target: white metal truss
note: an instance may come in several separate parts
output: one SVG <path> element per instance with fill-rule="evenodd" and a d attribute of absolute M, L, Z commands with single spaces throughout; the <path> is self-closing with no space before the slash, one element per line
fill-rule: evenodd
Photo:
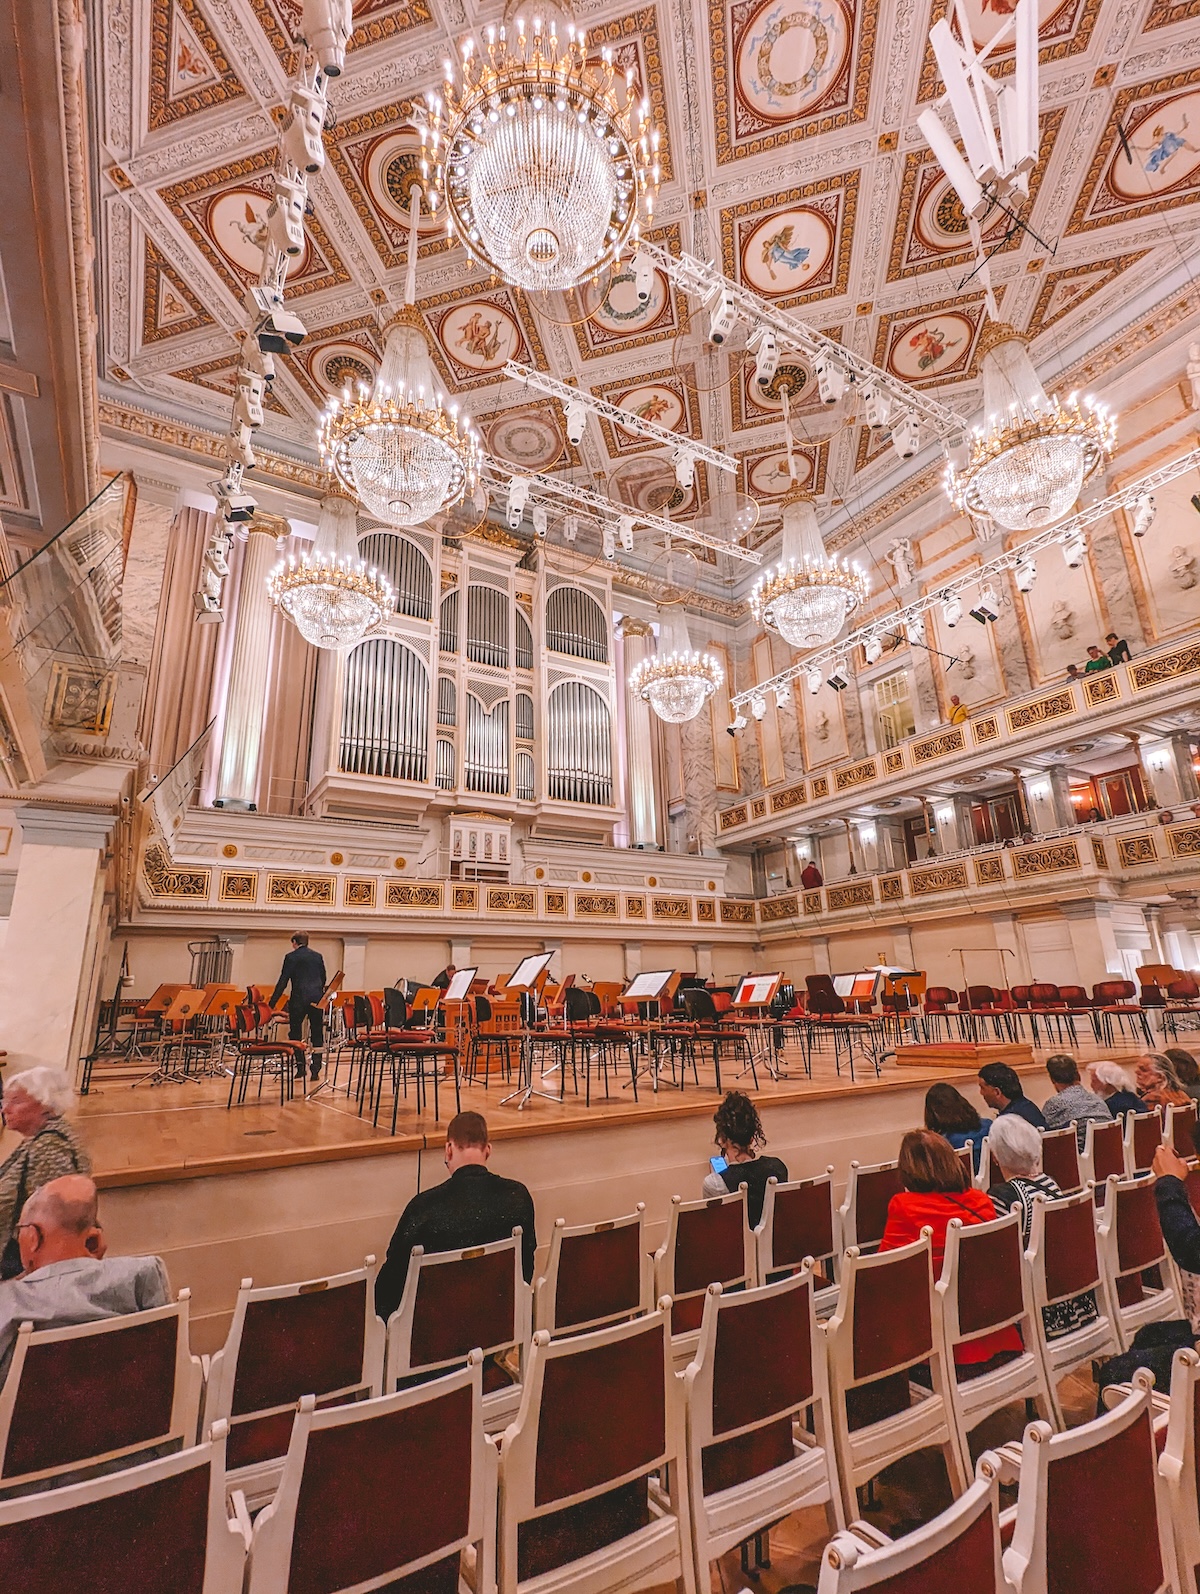
<path fill-rule="evenodd" d="M 707 303 L 727 294 L 736 313 L 750 326 L 751 339 L 769 329 L 783 348 L 795 350 L 814 360 L 823 357 L 843 371 L 848 381 L 861 387 L 886 390 L 896 405 L 930 427 L 946 444 L 959 444 L 969 429 L 969 423 L 955 412 L 793 316 L 778 309 L 709 265 L 684 252 L 677 257 L 656 245 L 643 240 L 638 249 L 669 277 L 681 290 Z"/>
<path fill-rule="evenodd" d="M 937 587 L 912 604 L 857 628 L 826 648 L 810 654 L 772 678 L 731 696 L 730 703 L 736 715 L 748 706 L 752 699 L 785 687 L 817 670 L 824 676 L 827 669 L 845 661 L 854 647 L 863 645 L 870 639 L 903 630 L 921 621 L 925 615 L 971 589 L 988 585 L 989 580 L 1013 570 L 1045 549 L 1071 543 L 1099 521 L 1118 510 L 1135 508 L 1158 488 L 1200 466 L 1200 447 L 1158 468 L 1106 498 L 1096 501 L 1078 514 L 1047 529 L 978 568 Z"/>
<path fill-rule="evenodd" d="M 702 460 L 716 469 L 736 475 L 738 467 L 735 459 L 704 444 L 648 421 L 630 411 L 572 385 L 559 381 L 546 373 L 535 370 L 510 359 L 504 367 L 504 375 L 560 401 L 565 405 L 580 404 L 595 416 L 605 418 L 628 431 L 668 448 L 683 450 L 695 460 Z"/>

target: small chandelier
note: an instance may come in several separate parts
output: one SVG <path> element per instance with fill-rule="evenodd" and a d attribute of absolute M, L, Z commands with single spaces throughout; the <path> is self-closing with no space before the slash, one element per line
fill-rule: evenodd
<path fill-rule="evenodd" d="M 563 291 L 574 287 L 619 256 L 627 242 L 636 242 L 642 213 L 649 223 L 660 174 L 657 131 L 649 128 L 649 102 L 633 103 L 631 73 L 626 76 L 624 97 L 614 92 L 615 71 L 609 50 L 589 60 L 585 32 L 568 21 L 563 41 L 556 18 L 535 17 L 530 28 L 507 12 L 499 26 L 488 26 L 481 51 L 469 37 L 462 46 L 461 82 L 455 83 L 452 62 L 446 61 L 444 95 L 427 100 L 421 140 L 432 158 L 431 182 L 448 207 L 448 228 L 470 253 L 512 285 L 531 291 Z"/>
<path fill-rule="evenodd" d="M 323 499 L 313 553 L 281 562 L 268 577 L 268 590 L 273 601 L 312 646 L 333 650 L 349 648 L 381 627 L 396 603 L 392 586 L 358 557 L 356 529 L 357 510 L 354 502 L 337 491 Z"/>
<path fill-rule="evenodd" d="M 988 328 L 982 362 L 985 425 L 972 436 L 967 464 L 958 472 L 951 463 L 946 470 L 946 491 L 957 507 L 1009 531 L 1031 531 L 1052 525 L 1072 510 L 1083 484 L 1112 452 L 1116 441 L 1116 419 L 1096 400 L 1071 394 L 1065 402 L 1046 395 L 1021 336 L 1010 326 L 1000 323 Z"/>
<path fill-rule="evenodd" d="M 869 589 L 867 577 L 862 571 L 826 554 L 812 499 L 793 484 L 783 500 L 783 534 L 780 564 L 761 578 L 751 593 L 750 606 L 757 622 L 775 630 L 794 649 L 811 649 L 829 644 L 840 633 L 848 616 L 865 601 Z"/>
<path fill-rule="evenodd" d="M 631 691 L 648 704 L 660 720 L 673 725 L 693 720 L 722 683 L 725 673 L 714 655 L 693 651 L 685 621 L 681 618 L 660 625 L 660 636 L 664 650 L 642 660 L 630 675 L 628 683 Z"/>

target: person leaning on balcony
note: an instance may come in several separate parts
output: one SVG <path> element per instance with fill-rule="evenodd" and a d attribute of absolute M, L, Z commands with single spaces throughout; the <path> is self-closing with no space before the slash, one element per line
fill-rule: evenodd
<path fill-rule="evenodd" d="M 951 707 L 949 715 L 949 724 L 957 725 L 967 722 L 970 717 L 970 710 L 968 706 L 962 703 L 960 697 L 956 694 L 952 694 L 950 700 Z"/>
<path fill-rule="evenodd" d="M 1112 662 L 1109 656 L 1096 645 L 1088 645 L 1088 661 L 1084 667 L 1085 674 L 1111 668 Z"/>
<path fill-rule="evenodd" d="M 1125 662 L 1129 662 L 1131 658 L 1130 648 L 1126 640 L 1118 638 L 1117 633 L 1113 632 L 1106 635 L 1106 641 L 1109 660 L 1113 666 Z"/>

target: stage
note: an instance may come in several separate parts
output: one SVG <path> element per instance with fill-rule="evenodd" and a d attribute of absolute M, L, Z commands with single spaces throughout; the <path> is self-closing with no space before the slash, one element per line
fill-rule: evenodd
<path fill-rule="evenodd" d="M 173 1287 L 192 1290 L 193 1348 L 210 1352 L 222 1342 L 240 1278 L 267 1285 L 357 1266 L 368 1252 L 382 1257 L 399 1212 L 416 1190 L 443 1179 L 444 1125 L 453 1109 L 453 1085 L 443 1088 L 441 1127 L 402 1104 L 396 1137 L 358 1117 L 355 1100 L 328 1091 L 283 1105 L 265 1096 L 227 1111 L 228 1080 L 130 1087 L 137 1070 L 101 1068 L 78 1110 L 79 1132 L 94 1162 L 106 1232 L 114 1252 L 155 1252 L 165 1257 Z M 537 1098 L 523 1111 L 499 1103 L 508 1086 L 463 1087 L 463 1106 L 485 1113 L 492 1131 L 494 1171 L 524 1180 L 534 1194 L 541 1254 L 557 1216 L 573 1223 L 616 1217 L 645 1202 L 649 1242 L 660 1243 L 672 1195 L 696 1199 L 712 1152 L 712 1115 L 718 1101 L 710 1065 L 687 1090 L 639 1084 L 639 1097 L 616 1088 L 587 1107 L 569 1092 L 563 1102 Z M 760 1065 L 757 1100 L 771 1152 L 784 1160 L 792 1177 L 812 1176 L 832 1164 L 839 1188 L 852 1156 L 865 1163 L 894 1159 L 903 1131 L 921 1125 L 924 1092 L 935 1080 L 955 1083 L 974 1098 L 975 1069 L 886 1065 L 878 1079 L 870 1067 L 837 1077 L 831 1052 L 813 1054 L 811 1080 L 805 1077 L 798 1047 L 786 1046 L 781 1056 L 792 1077 L 773 1081 Z M 1028 1095 L 1040 1102 L 1050 1092 L 1041 1060 L 1020 1069 Z M 722 1070 L 724 1086 L 747 1085 L 732 1067 Z M 1080 1062 L 1100 1052 L 1080 1047 Z"/>

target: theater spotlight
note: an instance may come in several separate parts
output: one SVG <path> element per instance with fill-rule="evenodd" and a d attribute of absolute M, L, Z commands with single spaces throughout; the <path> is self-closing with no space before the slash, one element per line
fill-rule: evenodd
<path fill-rule="evenodd" d="M 1035 562 L 1028 558 L 1023 558 L 1017 564 L 1014 571 L 1014 577 L 1018 590 L 1022 592 L 1028 592 L 1032 587 L 1036 579 L 1037 569 Z"/>
<path fill-rule="evenodd" d="M 998 611 L 999 601 L 992 587 L 988 585 L 983 588 L 975 606 L 969 612 L 971 617 L 979 623 L 984 625 L 995 622 L 998 618 Z"/>
<path fill-rule="evenodd" d="M 844 691 L 849 684 L 849 677 L 844 663 L 838 663 L 827 680 L 827 684 L 836 691 Z"/>
<path fill-rule="evenodd" d="M 765 698 L 760 695 L 754 695 L 750 701 L 751 712 L 756 721 L 762 721 L 765 716 L 767 705 Z"/>
<path fill-rule="evenodd" d="M 808 671 L 806 677 L 807 685 L 810 692 L 815 695 L 820 690 L 822 683 L 822 679 L 821 672 L 817 669 L 813 668 Z"/>
<path fill-rule="evenodd" d="M 961 601 L 956 597 L 952 597 L 945 600 L 943 604 L 943 616 L 944 622 L 948 628 L 953 629 L 960 621 L 963 613 Z"/>
<path fill-rule="evenodd" d="M 731 736 L 744 729 L 748 723 L 747 717 L 743 714 L 738 714 L 727 727 L 727 733 Z"/>

